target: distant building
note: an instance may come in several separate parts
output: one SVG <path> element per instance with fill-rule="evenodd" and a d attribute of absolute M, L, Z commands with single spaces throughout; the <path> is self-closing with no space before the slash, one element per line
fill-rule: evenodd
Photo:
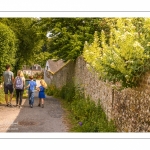
<path fill-rule="evenodd" d="M 40 65 L 36 64 L 32 65 L 34 66 L 30 66 L 24 65 L 22 71 L 23 69 L 23 73 L 29 76 L 32 75 L 37 74 L 35 73 L 40 73 L 44 70 L 43 69 Z"/>
<path fill-rule="evenodd" d="M 50 71 L 50 72 L 55 73 L 57 71 L 65 64 L 63 60 L 56 60 L 58 61 L 50 59 L 46 62 L 46 65 L 45 70 Z"/>
<path fill-rule="evenodd" d="M 44 80 L 48 83 L 46 84 L 50 84 L 50 79 L 54 78 L 53 77 L 52 75 L 58 71 L 59 69 L 63 67 L 65 63 L 62 59 L 60 60 L 54 60 L 50 59 L 46 61 L 46 65 L 44 71 Z"/>

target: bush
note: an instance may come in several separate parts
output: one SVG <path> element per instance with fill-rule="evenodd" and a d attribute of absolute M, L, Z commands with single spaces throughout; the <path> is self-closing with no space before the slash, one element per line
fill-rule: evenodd
<path fill-rule="evenodd" d="M 44 72 L 40 72 L 42 73 L 35 73 L 34 76 L 35 79 L 43 79 L 44 77 Z"/>
<path fill-rule="evenodd" d="M 142 21 L 135 20 L 134 18 L 118 18 L 116 21 L 116 25 L 111 24 L 110 35 L 109 39 L 106 38 L 108 34 L 103 31 L 102 30 L 100 38 L 96 31 L 94 37 L 93 43 L 91 44 L 85 43 L 84 47 L 83 56 L 86 61 L 90 64 L 89 67 L 94 68 L 98 73 L 101 79 L 110 81 L 114 83 L 120 82 L 122 86 L 122 88 L 135 87 L 139 86 L 141 76 L 145 74 L 145 72 L 149 71 L 150 69 L 150 62 L 149 64 L 150 58 L 150 41 L 149 43 L 150 35 L 150 28 L 149 30 L 150 19 L 146 18 Z M 137 30 L 137 24 L 141 24 L 140 31 L 139 28 Z"/>
<path fill-rule="evenodd" d="M 75 132 L 116 132 L 116 128 L 112 120 L 110 121 L 109 122 L 103 110 L 100 105 L 100 102 L 97 106 L 94 101 L 90 100 L 90 98 L 84 98 L 84 94 L 72 83 L 68 83 L 60 89 L 59 90 L 53 85 L 49 86 L 46 92 L 49 95 L 53 95 L 62 98 L 61 103 L 62 101 L 63 106 L 69 111 L 69 115 L 68 118 L 70 118 L 72 126 L 72 127 L 70 130 L 70 131 Z"/>
<path fill-rule="evenodd" d="M 71 131 L 80 132 L 116 132 L 116 128 L 112 120 L 110 121 L 109 122 L 103 110 L 100 105 L 101 104 L 96 105 L 95 102 L 89 99 L 77 99 L 79 100 L 74 100 L 72 104 L 71 105 L 71 113 L 74 120 L 75 125 L 71 130 Z"/>
<path fill-rule="evenodd" d="M 60 95 L 59 96 L 67 101 L 72 101 L 75 96 L 75 87 L 73 83 L 71 82 L 69 83 L 68 83 L 62 87 L 60 91 Z"/>
<path fill-rule="evenodd" d="M 45 94 L 52 96 L 50 95 L 59 96 L 60 91 L 55 87 L 57 86 L 55 86 L 51 84 L 51 85 L 48 86 L 45 92 L 47 93 Z"/>

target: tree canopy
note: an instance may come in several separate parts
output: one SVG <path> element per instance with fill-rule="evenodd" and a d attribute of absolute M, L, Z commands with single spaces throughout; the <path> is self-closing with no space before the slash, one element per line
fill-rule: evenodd
<path fill-rule="evenodd" d="M 48 49 L 49 53 L 53 54 L 54 57 L 60 58 L 66 61 L 71 59 L 75 59 L 80 55 L 82 54 L 85 41 L 92 42 L 93 38 L 93 35 L 95 31 L 99 32 L 103 29 L 108 27 L 107 26 L 104 21 L 104 19 L 98 18 L 42 18 L 41 20 L 45 23 L 44 30 L 49 31 L 49 38 L 51 39 L 48 43 Z M 104 28 L 104 24 L 106 25 Z M 101 24 L 104 23 L 103 25 Z"/>
<path fill-rule="evenodd" d="M 14 32 L 7 26 L 1 23 L 0 24 L 0 75 L 1 77 L 4 70 L 5 70 L 5 66 L 6 64 L 10 64 L 15 65 L 16 61 L 16 56 L 17 46 L 16 48 L 17 39 Z"/>
<path fill-rule="evenodd" d="M 16 63 L 11 65 L 15 66 L 14 67 L 15 72 L 19 69 L 23 68 L 22 67 L 22 65 L 30 65 L 36 63 L 36 60 L 38 56 L 37 54 L 40 54 L 42 51 L 42 47 L 44 44 L 47 38 L 46 35 L 46 33 L 42 32 L 41 26 L 39 25 L 39 21 L 41 21 L 37 18 L 1 18 L 0 21 L 1 22 L 6 25 L 14 32 L 17 39 L 17 45 L 16 43 L 17 50 L 15 56 L 16 54 Z M 11 59 L 11 54 L 10 57 Z"/>

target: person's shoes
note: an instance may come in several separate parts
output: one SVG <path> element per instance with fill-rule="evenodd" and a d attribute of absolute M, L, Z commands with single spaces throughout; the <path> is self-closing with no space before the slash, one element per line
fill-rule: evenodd
<path fill-rule="evenodd" d="M 44 104 L 42 104 L 42 108 L 44 108 Z"/>
<path fill-rule="evenodd" d="M 39 107 L 42 105 L 38 104 Z"/>
<path fill-rule="evenodd" d="M 19 106 L 20 110 L 22 107 L 20 104 Z"/>
<path fill-rule="evenodd" d="M 9 106 L 12 107 L 14 106 L 10 103 Z"/>
<path fill-rule="evenodd" d="M 9 107 L 9 103 L 8 104 L 7 102 L 6 107 Z"/>
<path fill-rule="evenodd" d="M 33 105 L 29 106 L 32 108 L 33 108 Z"/>

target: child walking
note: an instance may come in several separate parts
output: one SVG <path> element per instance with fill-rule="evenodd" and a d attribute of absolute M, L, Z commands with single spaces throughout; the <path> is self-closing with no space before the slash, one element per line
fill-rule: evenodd
<path fill-rule="evenodd" d="M 29 83 L 26 88 L 28 88 L 29 104 L 31 108 L 33 108 L 34 100 L 34 91 L 37 86 L 36 82 L 33 80 L 33 76 L 30 76 L 30 80 Z"/>
<path fill-rule="evenodd" d="M 38 95 L 39 99 L 39 103 L 38 105 L 40 108 L 40 105 L 43 109 L 44 108 L 44 104 L 45 94 L 45 90 L 47 87 L 47 86 L 46 82 L 42 79 L 40 82 L 41 86 L 36 89 L 39 91 L 39 97 Z"/>

